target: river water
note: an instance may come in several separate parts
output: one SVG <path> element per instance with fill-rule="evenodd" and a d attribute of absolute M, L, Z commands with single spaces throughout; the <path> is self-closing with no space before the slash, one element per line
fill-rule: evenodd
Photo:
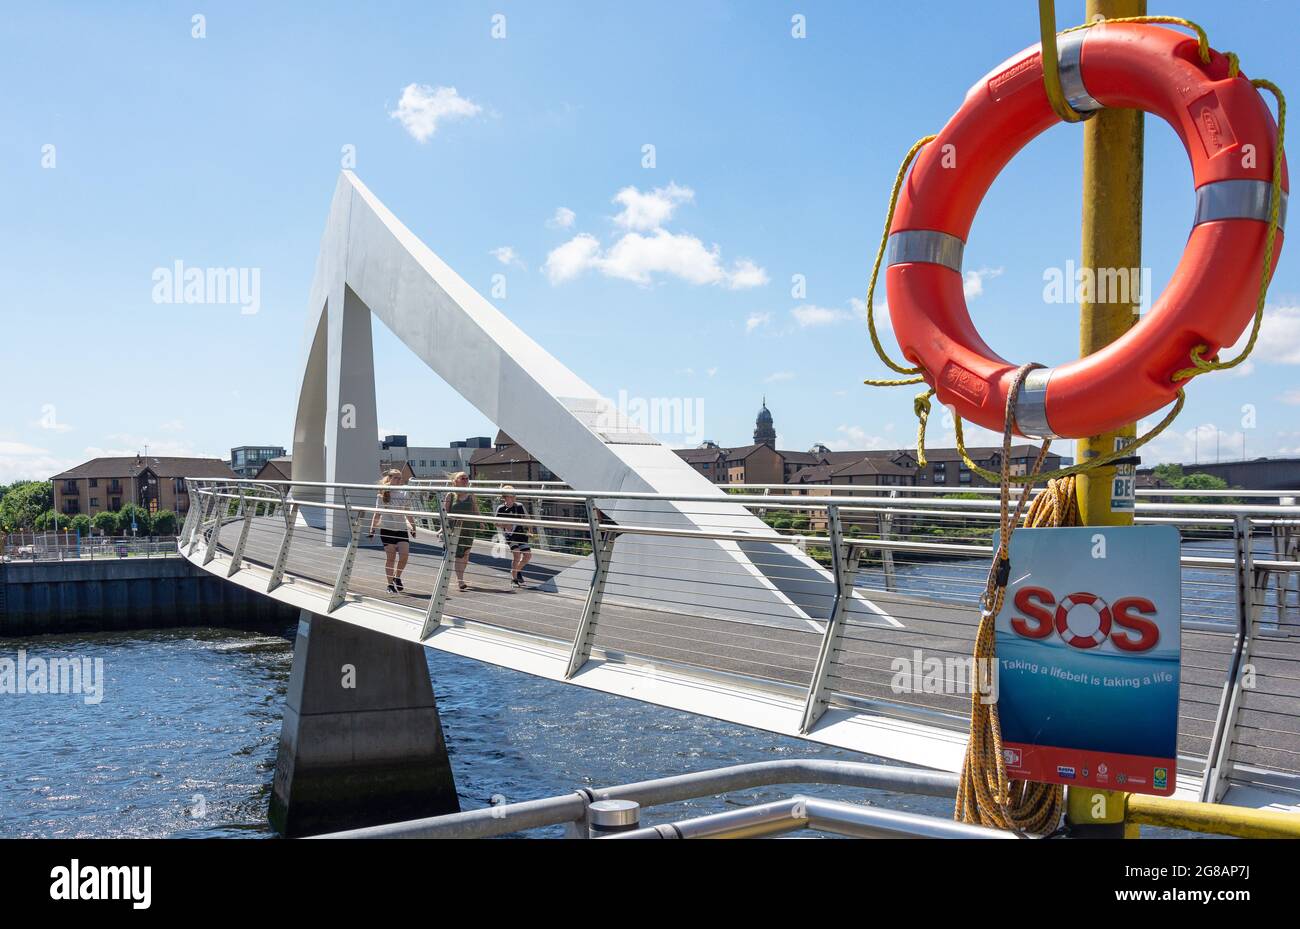
<path fill-rule="evenodd" d="M 291 629 L 280 635 L 221 629 L 199 628 L 0 640 L 0 656 L 69 657 L 103 659 L 103 701 L 92 705 L 82 695 L 6 694 L 0 700 L 0 837 L 267 837 L 266 811 L 292 654 Z M 605 786 L 739 763 L 799 757 L 869 761 L 861 755 L 537 678 L 430 650 L 427 654 L 463 810 L 560 794 L 584 785 Z M 646 818 L 651 822 L 779 799 L 802 789 L 816 795 L 941 816 L 951 815 L 948 800 L 846 788 L 789 786 L 757 789 L 655 809 Z M 952 576 L 956 600 L 970 565 L 900 567 L 900 587 L 924 583 L 933 595 L 939 576 Z"/>
<path fill-rule="evenodd" d="M 14 657 L 21 648 L 31 657 L 72 656 L 104 660 L 103 700 L 90 706 L 81 695 L 11 694 L 0 697 L 0 837 L 265 837 L 267 806 L 293 646 L 287 637 L 230 630 L 177 630 L 0 640 L 0 654 Z M 430 650 L 427 654 L 463 809 L 561 794 L 582 786 L 603 786 L 744 762 L 800 757 L 864 760 L 860 755 L 561 684 Z M 843 788 L 802 788 L 817 795 L 947 816 L 949 801 Z M 772 787 L 655 809 L 653 820 L 779 799 L 801 789 Z"/>

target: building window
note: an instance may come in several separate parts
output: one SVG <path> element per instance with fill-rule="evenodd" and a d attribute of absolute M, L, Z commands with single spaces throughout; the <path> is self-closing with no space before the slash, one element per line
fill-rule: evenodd
<path fill-rule="evenodd" d="M 121 509 L 122 503 L 121 498 L 117 497 L 112 497 L 114 498 L 110 498 L 110 510 L 117 511 Z"/>
<path fill-rule="evenodd" d="M 94 488 L 98 487 L 98 478 L 89 478 L 88 484 L 90 488 Z"/>

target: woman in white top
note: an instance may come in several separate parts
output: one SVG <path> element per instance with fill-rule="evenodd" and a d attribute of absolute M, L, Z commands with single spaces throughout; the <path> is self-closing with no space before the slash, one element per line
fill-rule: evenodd
<path fill-rule="evenodd" d="M 416 523 L 413 515 L 387 512 L 375 512 L 370 525 L 369 536 L 372 540 L 378 527 L 385 552 L 385 571 L 388 582 L 388 592 L 399 593 L 404 590 L 401 575 L 409 559 L 409 541 L 415 535 Z M 384 474 L 381 482 L 386 488 L 377 495 L 376 506 L 387 509 L 410 510 L 408 492 L 387 489 L 405 484 L 406 480 L 404 473 L 396 469 L 391 469 Z"/>

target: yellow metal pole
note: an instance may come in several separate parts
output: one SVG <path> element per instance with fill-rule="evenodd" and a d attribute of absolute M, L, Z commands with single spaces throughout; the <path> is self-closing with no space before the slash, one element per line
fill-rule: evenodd
<path fill-rule="evenodd" d="M 1132 109 L 1102 109 L 1084 123 L 1081 270 L 1086 298 L 1080 301 L 1080 354 L 1086 356 L 1118 338 L 1138 322 L 1139 294 L 1135 292 L 1142 277 L 1141 266 L 1144 112 Z M 1115 526 L 1133 525 L 1133 464 L 1104 467 L 1079 474 L 1076 483 L 1081 517 L 1084 525 Z M 1067 792 L 1067 822 L 1074 826 L 1108 826 L 1113 828 L 1124 821 L 1126 793 L 1071 787 Z M 1076 450 L 1081 463 L 1133 441 L 1136 424 L 1128 424 L 1117 431 L 1078 440 Z M 1086 0 L 1086 20 L 1146 15 L 1146 0 Z"/>
<path fill-rule="evenodd" d="M 1300 814 L 1264 809 L 1251 809 L 1214 804 L 1174 800 L 1162 797 L 1133 794 L 1127 796 L 1126 824 L 1143 824 L 1247 838 L 1300 838 Z"/>

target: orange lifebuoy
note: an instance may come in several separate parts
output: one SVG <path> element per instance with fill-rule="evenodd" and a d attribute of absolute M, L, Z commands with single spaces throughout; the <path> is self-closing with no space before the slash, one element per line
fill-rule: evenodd
<path fill-rule="evenodd" d="M 1214 51 L 1208 64 L 1201 62 L 1196 41 L 1166 28 L 1143 24 L 1104 24 L 1060 36 L 1058 55 L 1063 88 L 1072 108 L 1084 115 L 1106 107 L 1135 108 L 1163 117 L 1176 130 L 1190 156 L 1196 192 L 1196 222 L 1169 286 L 1143 318 L 1121 338 L 1083 359 L 1029 373 L 1015 403 L 1015 430 L 1023 436 L 1076 438 L 1104 433 L 1144 418 L 1173 400 L 1179 387 L 1171 375 L 1188 366 L 1191 349 L 1206 344 L 1208 358 L 1240 337 L 1256 310 L 1268 222 L 1277 132 L 1273 117 L 1259 93 L 1243 75 L 1230 76 L 1228 57 Z M 905 357 L 920 369 L 939 399 L 971 422 L 1002 432 L 1008 394 L 1018 366 L 998 356 L 977 333 L 964 301 L 961 257 L 977 207 L 997 174 L 1026 143 L 1060 120 L 1045 94 L 1040 49 L 1033 45 L 980 79 L 938 136 L 922 150 L 900 194 L 889 232 L 886 281 L 892 326 Z M 1280 256 L 1288 182 L 1283 159 L 1283 192 L 1273 262 Z"/>

